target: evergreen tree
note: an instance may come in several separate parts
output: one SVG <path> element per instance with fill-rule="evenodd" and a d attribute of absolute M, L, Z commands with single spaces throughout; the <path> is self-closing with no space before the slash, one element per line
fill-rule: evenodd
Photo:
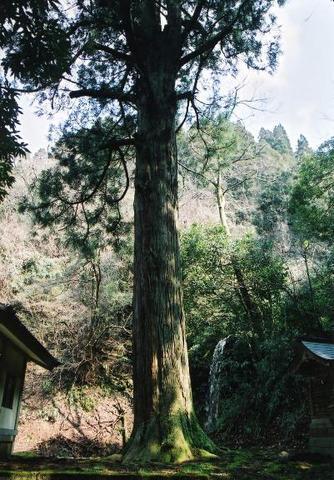
<path fill-rule="evenodd" d="M 312 154 L 312 150 L 309 145 L 309 143 L 305 136 L 301 134 L 298 139 L 297 144 L 296 155 L 297 159 L 301 159 L 303 156 Z"/>
<path fill-rule="evenodd" d="M 271 145 L 272 139 L 272 133 L 270 130 L 266 129 L 263 127 L 262 126 L 259 132 L 259 142 L 265 142 Z"/>
<path fill-rule="evenodd" d="M 17 129 L 18 121 L 18 117 L 21 112 L 17 102 L 16 95 L 12 90 L 7 88 L 6 82 L 1 83 L 1 76 L 0 78 L 0 202 L 5 196 L 8 189 L 14 182 L 14 177 L 12 173 L 14 159 L 15 157 L 24 155 L 27 151 L 26 146 L 19 136 Z"/>
<path fill-rule="evenodd" d="M 256 172 L 255 160 L 258 153 L 256 144 L 251 134 L 247 132 L 240 122 L 236 123 L 231 122 L 222 115 L 202 122 L 200 131 L 194 126 L 180 136 L 179 141 L 179 157 L 182 174 L 191 176 L 197 185 L 206 187 L 213 192 L 219 214 L 220 221 L 225 228 L 228 235 L 230 231 L 226 208 L 229 200 L 233 195 L 238 197 L 243 188 L 250 184 Z"/>
<path fill-rule="evenodd" d="M 53 104 L 71 99 L 82 99 L 67 123 L 64 135 L 58 144 L 60 163 L 58 171 L 46 173 L 39 184 L 43 207 L 49 207 L 49 217 L 44 216 L 43 221 L 65 221 L 71 225 L 85 223 L 89 234 L 91 224 L 96 225 L 105 212 L 123 197 L 129 182 L 125 158 L 135 152 L 136 162 L 135 187 L 135 240 L 133 341 L 134 345 L 134 430 L 124 459 L 130 461 L 181 461 L 203 455 L 205 450 L 213 451 L 213 446 L 199 426 L 194 412 L 190 384 L 182 298 L 178 238 L 176 223 L 177 201 L 177 157 L 175 136 L 177 111 L 186 115 L 191 106 L 197 116 L 201 113 L 196 97 L 203 72 L 212 72 L 213 88 L 217 77 L 237 68 L 239 57 L 251 68 L 274 68 L 279 47 L 275 38 L 268 42 L 267 37 L 276 21 L 271 11 L 276 0 L 206 1 L 100 0 L 65 2 L 54 0 L 28 0 L 23 7 L 21 0 L 2 2 L 0 35 L 5 38 L 3 68 L 27 90 L 40 90 L 42 99 L 50 98 Z M 114 184 L 109 170 L 116 166 L 122 173 L 122 179 Z M 120 196 L 114 194 L 123 181 L 125 190 Z"/>
<path fill-rule="evenodd" d="M 282 154 L 292 155 L 293 152 L 291 146 L 290 141 L 286 132 L 283 126 L 280 124 L 275 126 L 272 132 L 269 130 L 261 128 L 259 134 L 259 141 L 264 141 L 270 145 L 273 149 Z"/>
<path fill-rule="evenodd" d="M 301 238 L 305 240 L 315 239 L 327 242 L 331 245 L 333 241 L 334 229 L 333 227 L 334 223 L 334 170 L 333 166 L 334 154 L 334 139 L 332 138 L 322 144 L 314 154 L 302 157 L 297 177 L 293 187 L 289 207 L 292 225 Z"/>

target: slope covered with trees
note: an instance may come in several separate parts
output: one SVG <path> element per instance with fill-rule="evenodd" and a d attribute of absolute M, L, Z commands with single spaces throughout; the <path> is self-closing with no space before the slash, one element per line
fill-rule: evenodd
<path fill-rule="evenodd" d="M 237 445 L 282 442 L 294 444 L 302 440 L 308 413 L 302 380 L 291 375 L 289 369 L 295 336 L 328 328 L 332 320 L 332 256 L 329 229 L 330 225 L 330 190 L 317 189 L 320 179 L 326 182 L 330 174 L 331 142 L 314 153 L 308 149 L 304 154 L 279 152 L 261 138 L 257 141 L 239 124 L 220 118 L 206 125 L 204 143 L 192 129 L 183 131 L 179 138 L 181 217 L 188 219 L 181 231 L 181 263 L 191 374 L 195 403 L 201 422 L 205 424 L 209 369 L 214 346 L 222 338 L 232 334 L 236 341 L 235 353 L 225 361 L 226 376 L 221 414 L 212 433 L 219 444 Z M 94 230 L 89 242 L 76 241 L 75 230 L 66 232 L 56 227 L 42 230 L 32 223 L 29 211 L 18 213 L 22 197 L 36 196 L 41 171 L 56 165 L 56 160 L 44 155 L 18 162 L 15 170 L 16 184 L 1 207 L 1 221 L 5 235 L 1 240 L 2 263 L 2 301 L 15 304 L 23 319 L 63 362 L 60 370 L 40 382 L 54 395 L 58 392 L 72 400 L 76 388 L 90 388 L 82 397 L 93 395 L 100 388 L 108 390 L 111 401 L 122 398 L 127 401 L 132 395 L 131 369 L 132 353 L 130 332 L 132 321 L 131 311 L 133 266 L 131 245 L 133 240 L 131 205 L 133 197 L 133 180 L 131 174 L 129 190 L 120 207 L 122 223 L 116 236 L 96 235 Z M 216 183 L 218 169 L 226 186 L 226 226 L 222 221 Z M 314 228 L 308 217 L 311 201 L 316 203 L 323 228 Z M 300 195 L 301 189 L 305 189 L 309 195 Z"/>

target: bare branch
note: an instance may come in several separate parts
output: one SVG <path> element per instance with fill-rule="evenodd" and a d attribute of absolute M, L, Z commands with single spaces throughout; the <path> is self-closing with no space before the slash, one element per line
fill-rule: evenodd
<path fill-rule="evenodd" d="M 190 173 L 201 178 L 206 181 L 206 182 L 211 184 L 215 187 L 217 186 L 216 182 L 208 178 L 202 173 L 197 171 L 190 168 L 181 162 L 179 161 L 178 160 L 178 164 L 184 169 Z"/>
<path fill-rule="evenodd" d="M 190 103 L 190 102 L 189 98 L 187 101 L 187 104 L 184 116 L 182 120 L 175 130 L 176 134 L 180 131 L 185 123 L 188 116 Z"/>

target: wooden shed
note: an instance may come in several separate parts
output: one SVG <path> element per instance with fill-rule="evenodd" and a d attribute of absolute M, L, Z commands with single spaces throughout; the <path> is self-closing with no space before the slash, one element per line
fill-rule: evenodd
<path fill-rule="evenodd" d="M 309 379 L 309 401 L 311 416 L 311 420 L 309 434 L 309 449 L 311 452 L 334 456 L 334 341 L 331 335 L 325 335 L 321 337 L 303 337 L 298 340 L 296 348 L 297 352 L 297 356 L 293 370 Z"/>
<path fill-rule="evenodd" d="M 20 404 L 24 381 L 27 362 L 31 361 L 46 369 L 50 370 L 60 364 L 41 344 L 20 321 L 16 315 L 14 310 L 11 306 L 0 304 L 0 457 L 5 457 L 11 454 L 17 430 Z"/>

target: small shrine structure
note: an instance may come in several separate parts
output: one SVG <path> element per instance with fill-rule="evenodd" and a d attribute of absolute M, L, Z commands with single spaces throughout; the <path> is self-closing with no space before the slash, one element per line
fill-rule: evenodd
<path fill-rule="evenodd" d="M 313 453 L 318 453 L 334 457 L 334 341 L 333 336 L 324 334 L 322 337 L 302 337 L 298 339 L 296 346 L 296 356 L 293 371 L 309 379 L 309 399 L 311 418 L 309 434 L 309 450 Z"/>
<path fill-rule="evenodd" d="M 8 457 L 12 452 L 13 445 L 17 431 L 21 399 L 24 383 L 27 362 L 31 361 L 46 369 L 50 370 L 60 364 L 32 334 L 23 324 L 18 318 L 12 306 L 0 304 L 0 458 Z"/>

